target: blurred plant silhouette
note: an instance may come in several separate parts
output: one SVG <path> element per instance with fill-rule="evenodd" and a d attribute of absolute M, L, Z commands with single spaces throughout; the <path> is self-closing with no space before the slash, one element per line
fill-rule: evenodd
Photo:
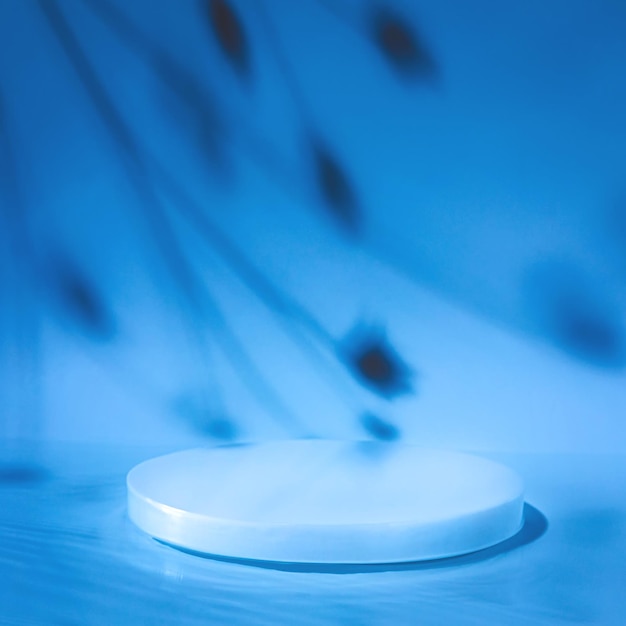
<path fill-rule="evenodd" d="M 239 74 L 248 79 L 251 72 L 251 64 L 248 40 L 240 20 L 233 6 L 225 0 L 211 0 L 207 3 L 208 14 L 212 33 L 227 60 Z"/>
<path fill-rule="evenodd" d="M 213 254 L 217 254 L 249 292 L 275 318 L 300 351 L 319 369 L 321 377 L 355 409 L 355 419 L 368 436 L 389 441 L 400 437 L 396 426 L 359 407 L 367 406 L 367 395 L 360 395 L 349 383 L 350 379 L 388 400 L 410 389 L 408 367 L 379 331 L 362 328 L 347 341 L 335 338 L 309 311 L 270 279 L 256 259 L 248 256 L 211 216 L 211 211 L 196 201 L 183 182 L 139 136 L 95 62 L 90 45 L 72 25 L 73 4 L 56 0 L 38 0 L 37 4 L 64 57 L 113 142 L 135 194 L 137 211 L 166 265 L 181 320 L 186 325 L 190 348 L 198 353 L 207 388 L 194 399 L 180 399 L 171 405 L 200 434 L 227 441 L 239 436 L 236 419 L 222 403 L 214 369 L 216 350 L 228 359 L 243 382 L 281 427 L 294 436 L 316 436 L 316 428 L 300 423 L 281 400 L 281 393 L 249 354 L 202 273 L 202 269 L 179 238 L 176 223 L 180 216 L 190 226 Z M 145 61 L 169 93 L 167 97 L 177 125 L 192 146 L 207 156 L 209 168 L 225 175 L 233 135 L 244 137 L 238 146 L 280 180 L 290 179 L 289 164 L 281 160 L 271 142 L 252 131 L 250 126 L 227 110 L 228 106 L 209 86 L 119 6 L 110 0 L 84 0 L 84 5 L 130 53 Z M 206 34 L 218 48 L 223 63 L 250 87 L 256 50 L 240 12 L 252 9 L 263 24 L 264 36 L 299 111 L 303 132 L 311 138 L 311 165 L 317 200 L 310 195 L 306 183 L 288 185 L 305 200 L 310 198 L 331 215 L 342 232 L 358 235 L 363 217 L 355 186 L 318 129 L 312 109 L 298 86 L 297 70 L 291 63 L 272 22 L 273 6 L 267 2 L 248 8 L 226 0 L 202 0 L 199 10 L 208 28 Z M 58 310 L 81 332 L 95 341 L 119 341 L 119 323 L 96 282 L 61 249 L 43 269 L 36 266 L 36 259 L 24 241 L 16 242 L 16 251 L 37 275 L 30 278 L 45 285 Z M 373 45 L 403 74 L 411 73 L 408 67 L 431 68 L 430 58 L 406 23 L 394 13 L 381 9 L 372 14 Z M 15 237 L 26 237 L 21 226 L 26 207 L 22 207 L 8 220 Z M 5 164 L 15 167 L 6 136 L 3 141 Z M 344 21 L 346 17 L 335 5 L 319 3 Z M 33 350 L 34 335 L 23 338 L 27 351 Z M 327 370 L 327 358 L 334 359 L 339 369 Z M 360 34 L 366 42 L 372 36 L 366 27 Z M 38 308 L 40 303 L 32 299 L 27 307 Z M 345 383 L 336 379 L 336 375 L 346 375 Z M 192 3 L 180 8 L 194 9 Z"/>
<path fill-rule="evenodd" d="M 539 261 L 522 267 L 522 294 L 532 311 L 521 321 L 504 308 L 491 307 L 491 283 L 484 287 L 468 272 L 466 292 L 448 277 L 440 256 L 454 246 L 454 237 L 466 229 L 465 252 L 470 259 L 490 237 L 502 251 L 508 246 L 496 227 L 490 236 L 475 198 L 468 202 L 465 213 L 454 213 L 455 180 L 462 192 L 475 156 L 463 161 L 463 136 L 468 145 L 479 131 L 463 132 L 459 121 L 436 92 L 443 80 L 468 83 L 470 99 L 481 78 L 464 79 L 463 55 L 447 54 L 429 24 L 436 12 L 416 16 L 417 9 L 391 1 L 307 0 L 308 9 L 338 28 L 337 39 L 350 38 L 345 62 L 380 63 L 386 83 L 358 96 L 380 102 L 387 98 L 386 90 L 421 84 L 422 132 L 434 131 L 425 138 L 414 183 L 426 188 L 422 207 L 412 200 L 404 209 L 426 232 L 422 240 L 391 213 L 387 248 L 371 245 L 370 228 L 376 229 L 387 206 L 375 207 L 364 163 L 379 165 L 376 142 L 363 132 L 352 153 L 343 148 L 344 136 L 329 125 L 306 80 L 311 61 L 292 53 L 296 35 L 285 27 L 282 4 L 267 1 L 205 0 L 180 3 L 176 10 L 188 15 L 189 39 L 200 33 L 203 40 L 184 45 L 185 31 L 152 29 L 152 15 L 115 0 L 36 0 L 29 9 L 53 39 L 48 54 L 65 71 L 105 133 L 134 198 L 132 219 L 136 218 L 165 271 L 158 279 L 163 300 L 176 307 L 189 353 L 194 353 L 203 390 L 167 400 L 169 408 L 202 435 L 227 441 L 247 436 L 221 391 L 220 363 L 224 362 L 281 430 L 293 436 L 320 436 L 317 426 L 297 419 L 265 363 L 254 357 L 227 305 L 220 286 L 208 277 L 212 259 L 228 270 L 234 289 L 242 287 L 252 306 L 260 308 L 346 406 L 358 428 L 367 436 L 389 441 L 400 438 L 400 428 L 373 403 L 416 393 L 414 368 L 387 337 L 386 325 L 370 326 L 355 318 L 346 337 L 339 336 L 265 267 L 263 258 L 240 242 L 235 221 L 225 220 L 207 192 L 197 192 L 200 185 L 220 187 L 226 194 L 238 184 L 235 161 L 241 157 L 265 174 L 300 206 L 311 208 L 312 219 L 349 248 L 379 259 L 488 316 L 546 337 L 570 354 L 600 367 L 621 368 L 625 361 L 623 311 L 581 275 L 575 263 L 567 270 L 546 267 L 540 236 L 528 238 L 528 257 Z M 3 107 L 0 111 L 3 209 L 7 276 L 2 279 L 12 295 L 12 312 L 5 311 L 3 320 L 8 350 L 4 368 L 22 371 L 18 397 L 37 397 L 38 329 L 50 303 L 84 336 L 101 343 L 122 342 L 125 324 L 95 273 L 64 245 L 53 229 L 35 246 L 30 204 L 23 199 L 28 180 L 19 170 L 32 145 L 19 145 Z M 114 88 L 113 71 L 103 62 L 108 50 L 145 70 L 156 87 L 153 99 L 161 99 L 174 131 L 160 144 L 141 124 L 128 94 Z M 456 178 L 434 174 L 435 194 L 429 186 L 430 161 L 449 157 L 433 136 L 452 137 L 461 172 Z M 279 99 L 289 99 L 289 120 L 273 134 L 263 123 Z M 402 231 L 422 265 L 404 263 L 397 233 Z M 201 163 L 202 180 L 193 182 L 176 159 Z M 272 105 L 263 109 L 258 102 L 269 78 L 274 80 Z M 449 199 L 449 213 L 427 204 L 429 195 Z M 437 108 L 446 111 L 446 125 L 427 118 Z M 76 25 L 91 20 L 94 37 Z M 290 156 L 284 144 L 296 143 L 301 149 Z M 382 129 L 393 121 L 381 113 L 378 122 Z M 197 247 L 190 246 L 183 232 L 191 232 Z M 456 74 L 448 71 L 447 62 L 457 62 Z M 31 419 L 6 417 L 5 428 L 12 422 Z M 480 98 L 467 109 L 481 111 Z M 37 414 L 31 405 L 17 412 Z M 512 218 L 511 240 L 518 239 Z"/>

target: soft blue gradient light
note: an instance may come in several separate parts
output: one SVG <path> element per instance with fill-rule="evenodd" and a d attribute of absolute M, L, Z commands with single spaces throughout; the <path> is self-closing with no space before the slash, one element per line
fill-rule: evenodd
<path fill-rule="evenodd" d="M 209 94 L 225 126 L 198 126 L 198 110 L 185 106 L 155 69 L 155 58 L 136 48 L 97 15 L 105 0 L 22 2 L 0 1 L 0 440 L 0 573 L 0 616 L 11 623 L 260 623 L 448 624 L 625 623 L 623 595 L 626 395 L 626 8 L 614 0 L 511 3 L 386 0 L 415 31 L 436 62 L 435 74 L 415 80 L 399 75 L 369 39 L 371 2 L 340 0 L 265 1 L 276 39 L 269 38 L 258 3 L 232 0 L 250 41 L 252 76 L 243 81 L 219 51 L 200 2 L 109 1 Z M 258 441 L 305 435 L 351 440 L 369 437 L 362 411 L 388 421 L 406 444 L 483 453 L 518 470 L 528 485 L 528 501 L 550 524 L 525 544 L 467 562 L 363 572 L 293 572 L 202 560 L 136 535 L 124 516 L 123 478 L 132 465 L 152 455 L 228 439 Z M 225 234 L 327 334 L 294 339 L 293 324 L 254 296 L 237 270 L 180 211 L 183 203 L 164 182 L 165 170 Z M 378 329 L 410 369 L 414 392 L 387 399 L 351 374 L 336 347 L 358 328 Z M 182 250 L 260 375 L 246 376 L 232 341 L 222 349 L 219 319 L 208 317 L 192 329 L 194 307 L 182 292 L 151 221 L 161 207 Z M 355 188 L 363 220 L 351 236 L 320 197 L 311 161 L 311 141 L 323 139 Z M 59 9 L 133 138 L 111 132 L 55 34 L 46 6 Z M 293 70 L 289 78 L 274 53 L 277 40 Z M 253 384 L 264 377 L 279 399 L 272 401 Z M 128 156 L 136 142 L 150 167 Z M 94 288 L 93 300 L 80 290 L 81 282 Z"/>

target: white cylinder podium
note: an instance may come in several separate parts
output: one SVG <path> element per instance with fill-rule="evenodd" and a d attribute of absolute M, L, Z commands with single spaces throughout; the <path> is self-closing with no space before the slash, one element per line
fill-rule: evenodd
<path fill-rule="evenodd" d="M 424 449 L 410 445 L 376 442 L 348 442 L 308 439 L 194 449 L 162 456 L 142 463 L 131 470 L 127 476 L 129 517 L 139 528 L 159 540 L 190 551 L 235 558 L 294 563 L 355 564 L 410 562 L 443 558 L 473 552 L 496 544 L 514 535 L 523 526 L 523 484 L 517 473 L 499 464 L 473 455 Z"/>

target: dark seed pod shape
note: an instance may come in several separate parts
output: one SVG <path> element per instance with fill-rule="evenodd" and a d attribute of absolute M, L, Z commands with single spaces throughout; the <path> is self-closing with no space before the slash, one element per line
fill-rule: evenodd
<path fill-rule="evenodd" d="M 532 313 L 540 322 L 545 332 L 563 349 L 575 357 L 586 361 L 593 365 L 610 368 L 623 368 L 626 364 L 626 331 L 623 318 L 616 303 L 612 302 L 608 293 L 602 293 L 594 282 L 580 270 L 563 262 L 553 261 L 545 261 L 534 266 L 527 272 L 526 285 Z"/>
<path fill-rule="evenodd" d="M 209 20 L 212 30 L 222 52 L 227 60 L 239 75 L 243 77 L 249 77 L 251 69 L 250 64 L 250 52 L 247 37 L 239 17 L 230 3 L 225 0 L 209 0 L 208 5 Z"/>
<path fill-rule="evenodd" d="M 63 261 L 57 264 L 56 273 L 58 294 L 64 307 L 87 333 L 101 340 L 110 340 L 115 336 L 116 332 L 115 322 L 96 289 L 80 271 L 77 267 Z"/>
<path fill-rule="evenodd" d="M 597 364 L 623 367 L 625 359 L 624 345 L 621 328 L 610 313 L 582 300 L 568 300 L 558 302 L 554 311 L 557 337 L 565 347 L 577 355 Z"/>
<path fill-rule="evenodd" d="M 398 15 L 386 8 L 381 8 L 373 14 L 372 23 L 372 37 L 377 48 L 395 70 L 407 76 L 433 77 L 436 72 L 436 66 L 431 54 L 412 28 Z"/>
<path fill-rule="evenodd" d="M 154 57 L 154 64 L 158 71 L 167 81 L 169 88 L 164 90 L 163 99 L 166 110 L 178 128 L 184 131 L 199 151 L 206 156 L 209 163 L 221 173 L 225 173 L 227 168 L 227 160 L 225 146 L 225 126 L 215 98 L 206 86 L 199 84 L 186 67 L 172 62 L 169 56 L 159 55 Z"/>
<path fill-rule="evenodd" d="M 382 441 L 397 441 L 401 436 L 399 429 L 396 426 L 372 413 L 366 412 L 361 416 L 360 421 L 363 428 L 373 437 Z"/>
<path fill-rule="evenodd" d="M 237 436 L 237 429 L 235 424 L 230 420 L 226 418 L 215 418 L 208 421 L 203 429 L 206 434 L 213 438 L 225 441 L 233 441 Z"/>
<path fill-rule="evenodd" d="M 357 379 L 379 395 L 390 398 L 413 391 L 412 378 L 413 372 L 389 343 L 384 333 L 376 329 L 356 330 L 348 339 L 342 348 L 342 358 Z"/>
<path fill-rule="evenodd" d="M 235 422 L 218 406 L 213 406 L 205 390 L 193 390 L 182 394 L 173 399 L 171 407 L 175 415 L 181 418 L 198 434 L 225 441 L 231 441 L 237 438 L 239 431 Z"/>
<path fill-rule="evenodd" d="M 0 483 L 18 485 L 22 485 L 33 484 L 42 482 L 48 478 L 47 473 L 39 466 L 27 464 L 22 464 L 6 465 L 2 464 L 0 467 Z"/>
<path fill-rule="evenodd" d="M 331 212 L 333 217 L 346 230 L 353 233 L 360 228 L 360 217 L 357 199 L 353 188 L 346 174 L 332 153 L 320 143 L 313 142 L 313 155 L 317 187 L 325 205 Z"/>

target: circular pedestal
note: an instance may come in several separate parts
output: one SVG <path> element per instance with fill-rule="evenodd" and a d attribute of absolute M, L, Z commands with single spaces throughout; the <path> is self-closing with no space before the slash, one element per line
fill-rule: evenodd
<path fill-rule="evenodd" d="M 237 558 L 300 563 L 388 563 L 435 559 L 467 553 L 496 544 L 514 535 L 523 523 L 523 487 L 520 478 L 508 468 L 482 458 L 452 452 L 434 451 L 394 443 L 329 441 L 312 439 L 194 449 L 163 456 L 139 464 L 127 476 L 129 517 L 142 530 L 160 540 L 192 551 Z"/>

